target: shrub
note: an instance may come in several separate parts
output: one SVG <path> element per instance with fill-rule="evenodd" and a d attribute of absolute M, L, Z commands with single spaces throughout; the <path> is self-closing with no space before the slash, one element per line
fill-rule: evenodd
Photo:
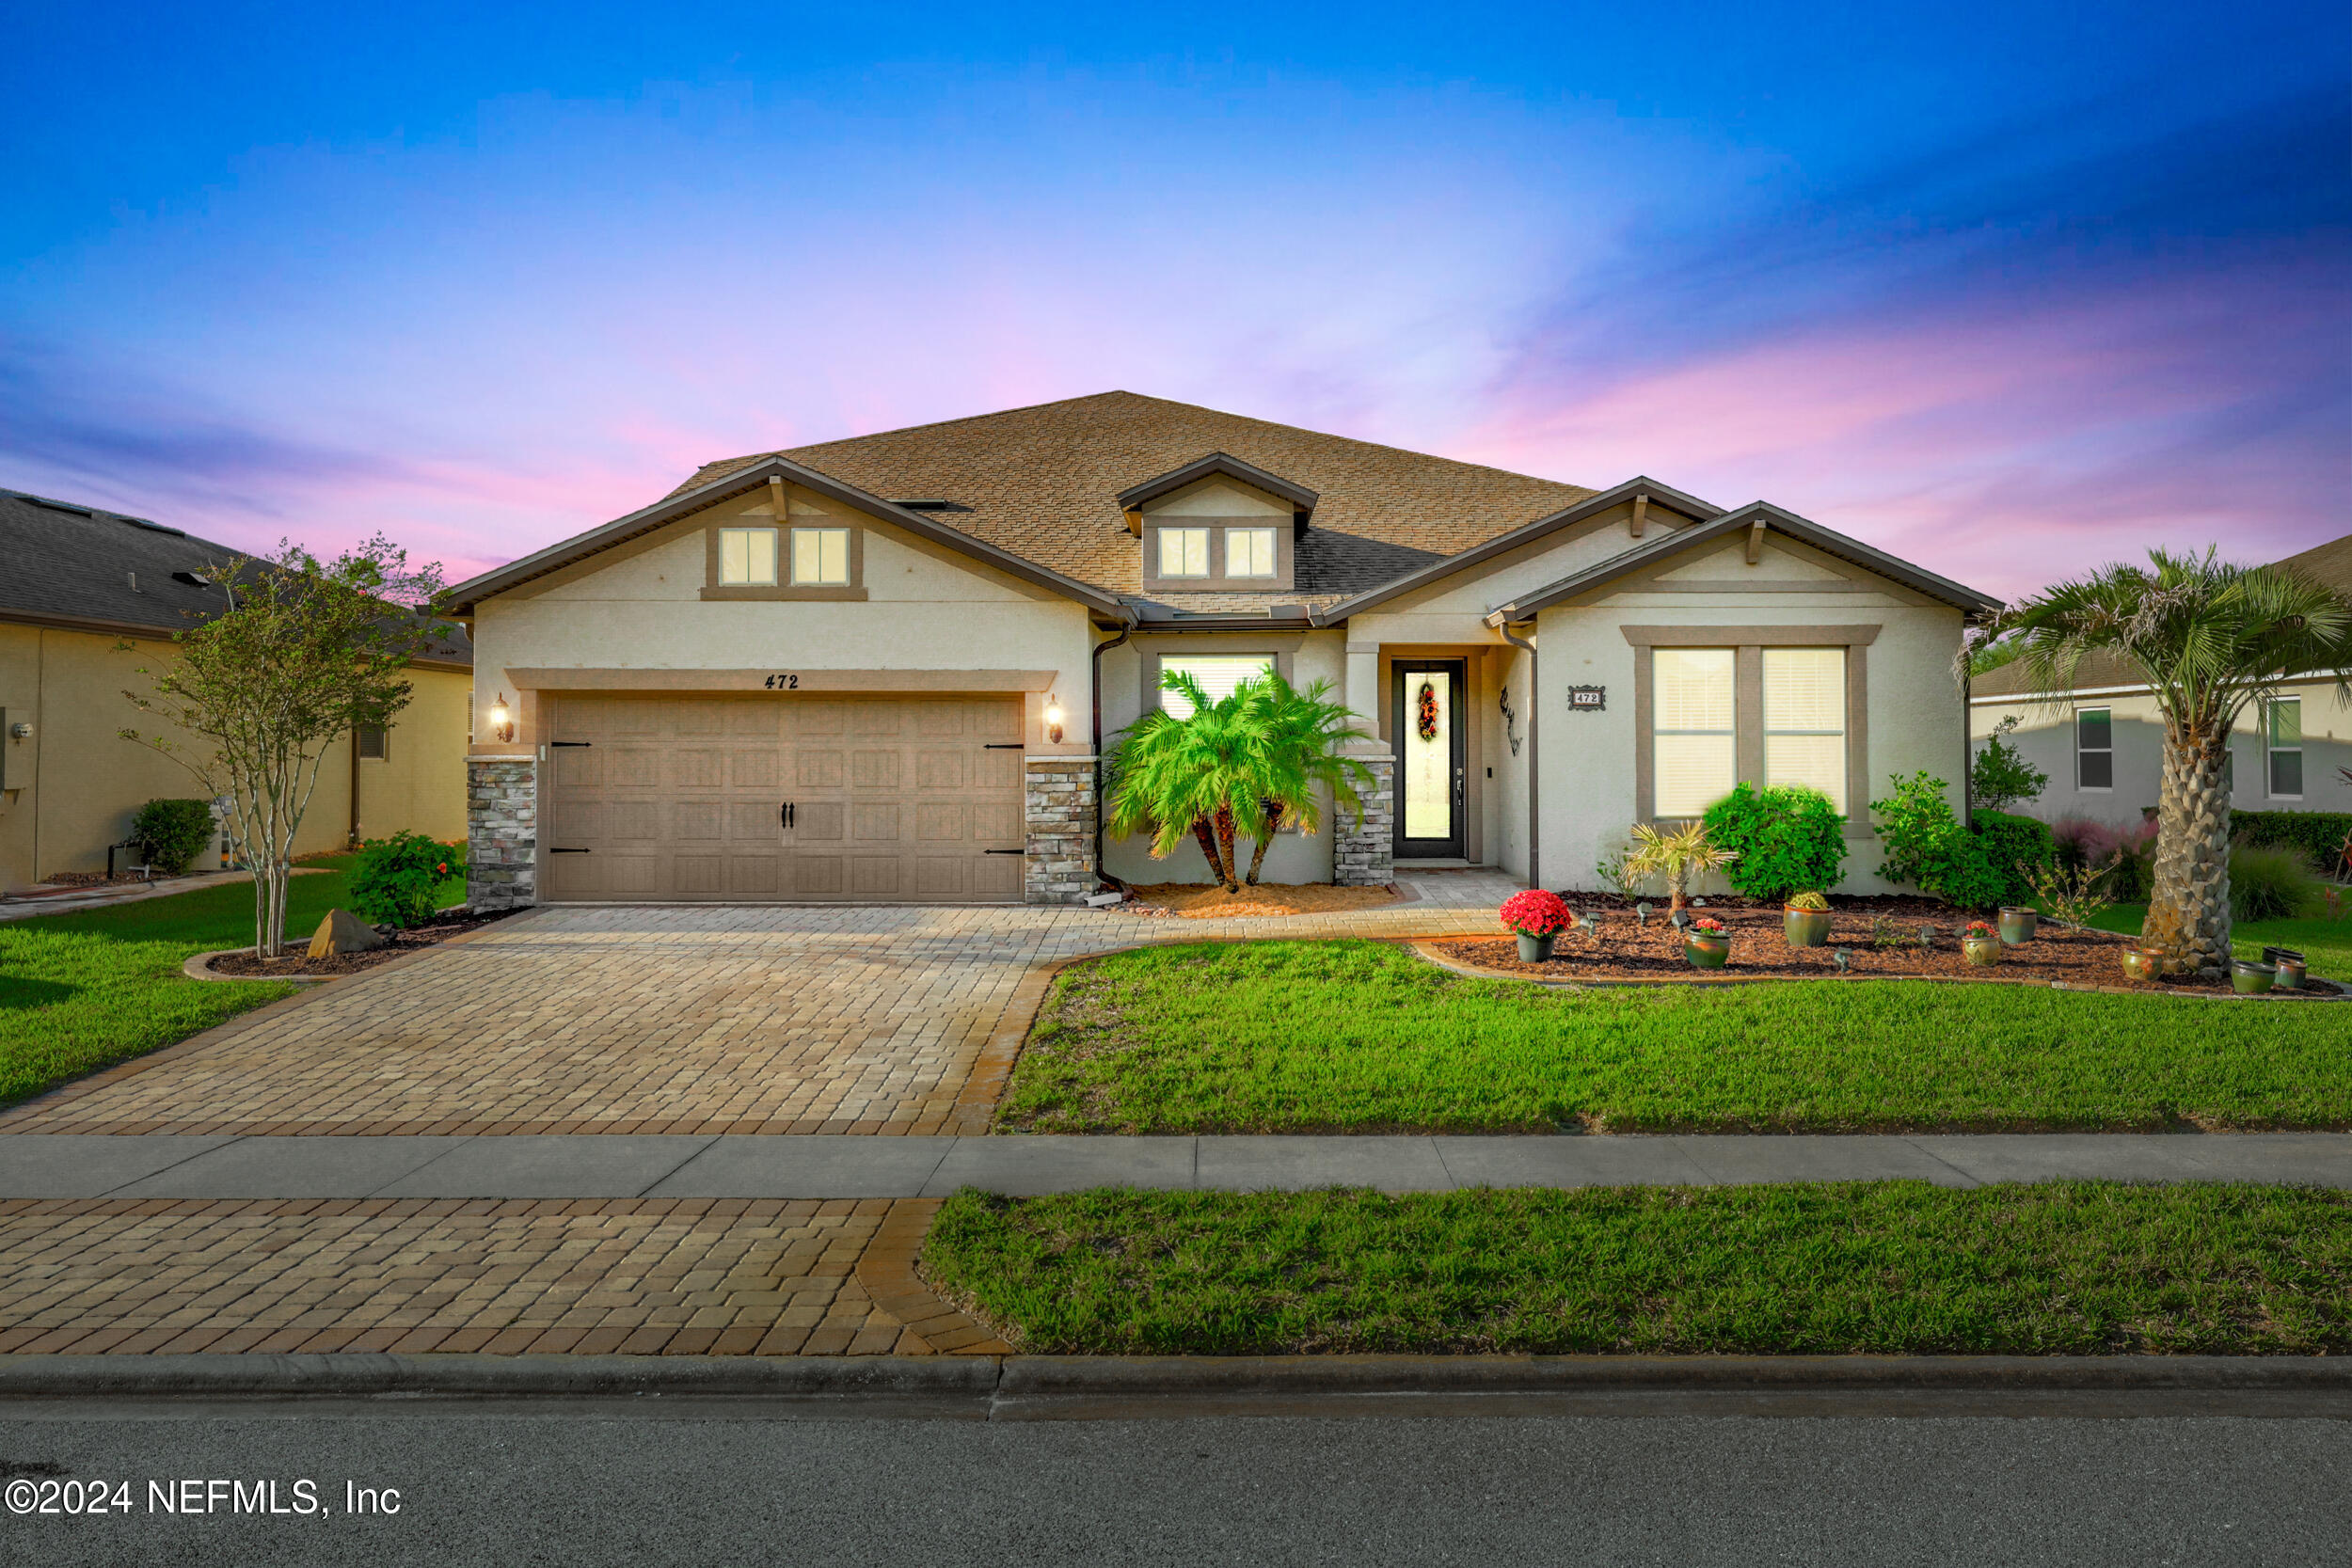
<path fill-rule="evenodd" d="M 1777 899 L 1795 890 L 1827 888 L 1839 880 L 1847 851 L 1843 819 L 1827 798 L 1814 789 L 1782 784 L 1759 790 L 1745 782 L 1708 810 L 1704 819 L 1708 839 L 1737 856 L 1725 869 L 1726 879 L 1738 893 L 1759 899 Z"/>
<path fill-rule="evenodd" d="M 1531 889 L 1516 894 L 1502 904 L 1500 912 L 1501 924 L 1518 934 L 1533 937 L 1552 936 L 1570 923 L 1571 915 L 1564 901 L 1548 890 Z"/>
<path fill-rule="evenodd" d="M 2103 864 L 2062 866 L 2055 862 L 2031 869 L 2026 879 L 2043 910 L 2053 920 L 2077 927 L 2090 927 L 2098 915 L 2116 902 L 2109 888 L 2119 864 L 2112 858 Z"/>
<path fill-rule="evenodd" d="M 1830 908 L 1827 898 L 1822 893 L 1816 891 L 1803 891 L 1791 895 L 1785 900 L 1788 908 L 1810 911 L 1827 911 Z"/>
<path fill-rule="evenodd" d="M 157 798 L 145 802 L 135 815 L 130 836 L 144 846 L 150 864 L 165 875 L 177 875 L 185 871 L 214 837 L 215 827 L 211 803 L 203 800 Z"/>
<path fill-rule="evenodd" d="M 2058 855 L 2051 828 L 2034 818 L 1989 810 L 1977 812 L 1972 826 L 1985 854 L 1988 866 L 2004 879 L 2001 901 L 2014 905 L 2024 903 L 2036 893 L 2035 876 L 2056 865 Z"/>
<path fill-rule="evenodd" d="M 438 886 L 449 878 L 465 873 L 464 847 L 404 831 L 387 839 L 365 841 L 348 883 L 354 910 L 372 923 L 405 929 L 424 924 L 434 914 Z"/>
<path fill-rule="evenodd" d="M 2312 864 L 2331 875 L 2344 874 L 2344 853 L 2347 839 L 2352 837 L 2352 814 L 2307 812 L 2232 812 L 2232 837 L 2258 848 L 2284 847 L 2299 849 Z"/>
<path fill-rule="evenodd" d="M 1631 851 L 1629 847 L 1622 846 L 1599 857 L 1594 870 L 1603 883 L 1629 902 L 1639 898 L 1643 876 L 1630 866 Z"/>
<path fill-rule="evenodd" d="M 1998 907 L 2009 892 L 2009 879 L 1991 863 L 1982 839 L 1962 828 L 1946 796 L 1947 782 L 1921 770 L 1907 780 L 1898 775 L 1889 778 L 1895 791 L 1885 799 L 1870 802 L 1884 847 L 1881 874 L 1891 881 L 1908 881 L 1963 910 Z"/>
<path fill-rule="evenodd" d="M 2009 805 L 2034 800 L 2048 785 L 2048 775 L 2027 764 L 2021 752 L 2004 738 L 2019 722 L 2014 715 L 2002 721 L 1977 755 L 1970 774 L 1970 797 L 1987 810 L 2004 811 Z"/>
<path fill-rule="evenodd" d="M 2239 842 L 2233 845 L 2229 862 L 2232 918 L 2238 923 L 2292 918 L 2320 902 L 2320 880 L 2300 850 L 2284 846 L 2265 847 Z"/>

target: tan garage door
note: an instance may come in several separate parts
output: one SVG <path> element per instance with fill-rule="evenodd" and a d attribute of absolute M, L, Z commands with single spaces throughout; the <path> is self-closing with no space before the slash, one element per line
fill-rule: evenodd
<path fill-rule="evenodd" d="M 755 695 L 738 697 L 561 697 L 553 700 L 543 832 L 545 896 L 552 900 L 994 903 L 1021 901 L 1024 834 L 1023 707 L 1019 699 L 853 698 Z"/>

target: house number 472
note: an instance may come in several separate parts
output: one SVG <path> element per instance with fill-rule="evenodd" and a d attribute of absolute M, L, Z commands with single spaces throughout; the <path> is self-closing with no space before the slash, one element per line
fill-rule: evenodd
<path fill-rule="evenodd" d="M 796 673 L 770 673 L 764 682 L 765 688 L 771 689 L 797 689 L 800 685 L 800 676 Z"/>

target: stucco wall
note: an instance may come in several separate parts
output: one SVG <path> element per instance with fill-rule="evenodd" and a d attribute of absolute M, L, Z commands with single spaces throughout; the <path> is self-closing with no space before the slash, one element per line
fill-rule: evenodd
<path fill-rule="evenodd" d="M 103 871 L 106 845 L 122 840 L 138 807 L 151 798 L 200 798 L 204 789 L 178 762 L 119 735 L 126 727 L 148 731 L 156 727 L 123 696 L 125 689 L 151 690 L 151 680 L 137 673 L 175 657 L 168 641 L 141 640 L 123 652 L 113 635 L 0 623 L 0 701 L 9 726 L 30 722 L 35 733 L 24 741 L 0 736 L 0 886 L 19 886 L 62 872 Z M 465 820 L 463 761 L 469 674 L 420 670 L 410 674 L 418 695 L 393 731 L 387 763 L 362 765 L 361 817 L 371 835 L 406 828 L 446 838 L 462 837 Z M 344 738 L 331 744 L 296 844 L 301 854 L 342 847 L 350 829 L 350 747 Z"/>
<path fill-rule="evenodd" d="M 2049 774 L 2050 784 L 2034 800 L 2010 808 L 2049 821 L 2070 816 L 2120 823 L 2135 820 L 2159 801 L 2163 729 L 2153 697 L 2093 694 L 2054 707 L 2025 699 L 1974 701 L 1970 712 L 1973 746 L 1979 751 L 2003 720 L 2014 716 L 2020 723 L 2007 737 L 2032 766 Z M 2304 789 L 2300 800 L 2270 796 L 2261 715 L 2250 706 L 2233 728 L 2233 805 L 2237 810 L 2352 812 L 2352 790 L 2338 769 L 2352 765 L 2352 706 L 2329 681 L 2289 686 L 2283 693 L 2302 697 Z M 2112 790 L 2084 790 L 2078 786 L 2074 716 L 2076 707 L 2110 707 L 2115 755 Z"/>

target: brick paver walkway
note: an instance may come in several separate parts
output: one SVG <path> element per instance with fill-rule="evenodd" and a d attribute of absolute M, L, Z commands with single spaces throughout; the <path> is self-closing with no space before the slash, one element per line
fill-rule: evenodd
<path fill-rule="evenodd" d="M 1417 900 L 1356 914 L 1222 921 L 1159 919 L 1080 909 L 553 907 L 428 956 L 263 1011 L 0 1114 L 0 1132 L 110 1133 L 978 1132 L 1038 990 L 1040 966 L 1087 953 L 1137 943 L 1233 937 L 1406 936 L 1489 928 L 1494 909 L 1518 884 L 1494 873 L 1439 872 L 1407 878 Z"/>
<path fill-rule="evenodd" d="M 623 1354 L 899 1354 L 1002 1353 L 1007 1347 L 930 1295 L 912 1272 L 914 1254 L 936 1201 L 781 1201 L 241 1202 L 97 1200 L 0 1203 L 0 1354 L 244 1354 L 349 1352 Z"/>

